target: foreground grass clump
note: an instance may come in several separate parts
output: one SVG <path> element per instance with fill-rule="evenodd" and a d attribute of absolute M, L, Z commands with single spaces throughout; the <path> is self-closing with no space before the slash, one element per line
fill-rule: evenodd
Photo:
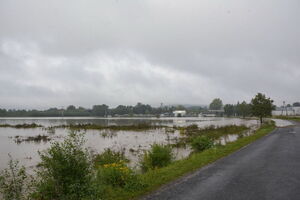
<path fill-rule="evenodd" d="M 151 169 L 152 170 L 158 168 L 164 167 L 168 165 L 172 162 L 174 155 L 173 157 L 172 149 L 170 146 L 166 145 L 154 144 L 149 151 L 146 151 L 143 158 L 141 162 L 141 167 L 143 171 L 147 171 Z"/>
<path fill-rule="evenodd" d="M 94 160 L 96 169 L 96 179 L 98 185 L 102 185 L 105 190 L 120 188 L 126 191 L 134 191 L 139 190 L 145 187 L 145 185 L 136 173 L 125 164 L 130 161 L 125 157 L 124 152 L 119 152 L 107 149 L 102 153 L 97 155 Z"/>
<path fill-rule="evenodd" d="M 194 138 L 191 143 L 191 145 L 194 151 L 196 151 L 200 152 L 210 148 L 213 147 L 214 143 L 211 139 L 205 136 L 199 136 L 195 138 Z"/>
<path fill-rule="evenodd" d="M 106 164 L 98 168 L 97 179 L 99 184 L 101 185 L 105 185 L 106 189 L 111 188 L 120 188 L 125 190 L 126 191 L 135 191 L 140 190 L 145 187 L 145 185 L 138 175 L 123 162 L 118 162 L 120 163 L 116 163 Z"/>

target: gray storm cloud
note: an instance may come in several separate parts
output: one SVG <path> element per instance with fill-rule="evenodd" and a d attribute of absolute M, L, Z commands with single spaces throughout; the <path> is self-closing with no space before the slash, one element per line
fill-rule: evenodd
<path fill-rule="evenodd" d="M 282 1 L 276 0 L 257 1 L 249 0 L 242 1 L 234 0 L 225 1 L 167 0 L 162 1 L 156 0 L 93 0 L 89 1 L 77 0 L 69 1 L 47 0 L 43 1 L 33 0 L 24 1 L 16 0 L 0 0 L 0 107 L 17 108 L 37 108 L 72 104 L 86 106 L 103 103 L 113 106 L 120 104 L 134 104 L 139 101 L 156 105 L 161 102 L 172 103 L 207 104 L 212 98 L 219 97 L 226 103 L 233 103 L 239 100 L 249 100 L 258 92 L 262 92 L 273 98 L 279 104 L 284 100 L 291 102 L 300 100 L 298 87 L 300 78 L 300 42 L 299 38 L 300 32 L 300 2 L 295 0 Z"/>

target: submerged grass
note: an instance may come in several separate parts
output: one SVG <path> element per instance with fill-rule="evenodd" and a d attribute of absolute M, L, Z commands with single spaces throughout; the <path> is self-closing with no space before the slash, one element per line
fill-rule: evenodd
<path fill-rule="evenodd" d="M 106 126 L 88 123 L 89 124 L 74 124 L 62 125 L 46 127 L 43 126 L 38 124 L 33 123 L 31 124 L 19 124 L 15 125 L 7 124 L 0 124 L 0 128 L 15 128 L 19 129 L 24 128 L 24 129 L 29 128 L 43 128 L 46 130 L 53 130 L 57 128 L 65 128 L 73 130 L 113 130 L 120 131 L 118 130 L 131 131 L 142 131 L 151 130 L 155 129 L 168 128 L 167 126 L 156 125 L 146 124 L 148 123 L 143 123 L 131 125 L 114 125 Z"/>
<path fill-rule="evenodd" d="M 275 129 L 274 123 L 264 125 L 253 134 L 249 136 L 241 138 L 224 146 L 216 146 L 202 152 L 191 154 L 191 156 L 187 158 L 182 160 L 176 161 L 166 167 L 161 168 L 159 169 L 151 170 L 144 174 L 139 175 L 147 187 L 146 187 L 141 190 L 132 192 L 123 190 L 122 188 L 116 188 L 112 190 L 107 190 L 105 199 L 118 200 L 124 200 L 136 198 L 154 190 L 165 184 L 194 171 L 217 160 L 230 154 L 249 144 L 262 137 L 266 135 Z"/>
<path fill-rule="evenodd" d="M 200 137 L 206 137 L 211 140 L 215 141 L 221 138 L 221 137 L 233 134 L 240 136 L 247 130 L 249 130 L 249 128 L 243 125 L 239 126 L 235 125 L 230 125 L 221 127 L 211 126 L 204 128 L 199 129 L 196 125 L 190 125 L 192 126 L 184 127 L 176 127 L 184 137 L 179 138 L 179 140 L 174 144 L 171 145 L 175 147 L 180 147 L 185 146 L 193 141 L 195 138 Z"/>
<path fill-rule="evenodd" d="M 45 135 L 40 135 L 40 134 L 36 136 L 30 136 L 23 138 L 25 137 L 18 136 L 18 135 L 14 137 L 14 141 L 18 144 L 22 143 L 23 142 L 34 142 L 38 143 L 42 141 L 45 142 L 47 142 L 51 140 L 51 138 L 49 136 Z"/>
<path fill-rule="evenodd" d="M 24 128 L 22 129 L 31 128 L 39 128 L 44 126 L 40 125 L 39 125 L 35 123 L 28 124 L 24 123 L 26 124 L 19 124 L 15 125 L 7 124 L 0 124 L 0 128 L 15 128 L 20 129 Z"/>
<path fill-rule="evenodd" d="M 53 127 L 55 128 L 68 128 L 72 130 L 116 130 L 116 131 L 120 130 L 129 131 L 142 131 L 146 130 L 157 129 L 166 128 L 166 126 L 160 126 L 143 123 L 139 123 L 141 124 L 129 125 L 123 125 L 125 126 L 116 125 L 106 126 L 94 124 L 77 124 L 63 125 Z"/>

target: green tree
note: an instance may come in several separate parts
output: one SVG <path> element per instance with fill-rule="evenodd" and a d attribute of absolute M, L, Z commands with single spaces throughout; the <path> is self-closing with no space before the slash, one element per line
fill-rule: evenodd
<path fill-rule="evenodd" d="M 261 123 L 263 122 L 263 118 L 266 117 L 271 116 L 272 112 L 275 108 L 275 107 L 273 104 L 274 101 L 269 98 L 266 98 L 265 94 L 259 93 L 251 100 L 251 112 L 253 116 L 259 117 Z"/>
<path fill-rule="evenodd" d="M 223 103 L 221 99 L 219 98 L 215 98 L 217 99 L 214 99 L 211 103 L 209 107 L 210 110 L 221 110 L 223 106 Z"/>
<path fill-rule="evenodd" d="M 237 105 L 237 110 L 239 111 L 237 111 L 241 117 L 242 116 L 244 119 L 247 115 L 248 117 L 251 113 L 251 106 L 244 101 L 242 103 Z"/>
<path fill-rule="evenodd" d="M 224 111 L 225 115 L 229 117 L 234 115 L 235 113 L 235 109 L 234 105 L 230 104 L 226 104 L 224 107 Z"/>
<path fill-rule="evenodd" d="M 87 199 L 91 195 L 92 175 L 92 170 L 91 159 L 87 149 L 83 147 L 85 140 L 82 134 L 71 132 L 67 138 L 62 142 L 54 142 L 50 148 L 40 154 L 41 162 L 39 165 L 39 170 L 37 174 L 38 180 L 36 184 L 36 191 L 33 195 L 34 199 L 52 200 L 53 199 L 72 200 Z"/>
<path fill-rule="evenodd" d="M 102 116 L 102 117 L 107 115 L 109 110 L 109 107 L 107 105 L 103 104 L 101 105 L 94 105 L 92 109 L 92 112 L 94 116 Z"/>
<path fill-rule="evenodd" d="M 74 105 L 70 105 L 67 107 L 67 111 L 72 111 L 76 110 L 76 107 Z"/>
<path fill-rule="evenodd" d="M 296 107 L 300 107 L 300 102 L 296 102 L 292 104 L 294 105 L 292 106 Z"/>

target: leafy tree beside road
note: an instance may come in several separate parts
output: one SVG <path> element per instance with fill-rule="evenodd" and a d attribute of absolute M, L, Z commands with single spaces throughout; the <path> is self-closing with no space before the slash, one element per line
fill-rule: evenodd
<path fill-rule="evenodd" d="M 275 106 L 273 104 L 274 101 L 269 98 L 267 98 L 264 94 L 260 93 L 258 93 L 251 101 L 251 109 L 252 115 L 260 118 L 260 121 L 262 124 L 264 116 L 265 117 L 267 117 L 272 115 L 272 110 L 276 109 L 275 108 Z"/>

